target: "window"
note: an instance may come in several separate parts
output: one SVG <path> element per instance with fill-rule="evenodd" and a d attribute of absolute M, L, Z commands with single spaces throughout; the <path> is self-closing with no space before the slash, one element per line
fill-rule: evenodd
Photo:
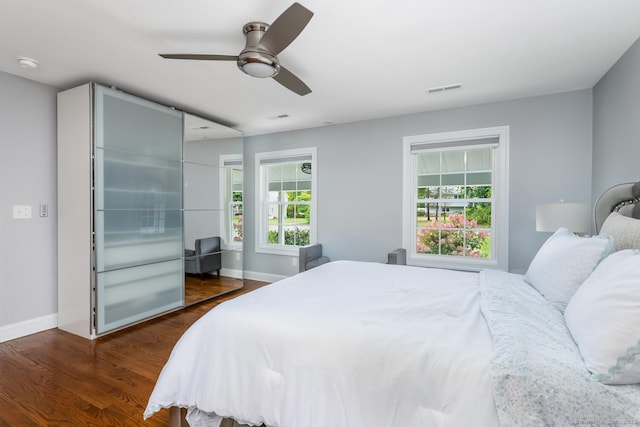
<path fill-rule="evenodd" d="M 241 155 L 222 155 L 220 158 L 220 169 L 222 190 L 221 193 L 223 199 L 221 204 L 224 208 L 224 213 L 221 219 L 221 228 L 223 231 L 223 240 L 224 244 L 227 249 L 232 248 L 242 247 L 243 235 L 243 164 Z"/>
<path fill-rule="evenodd" d="M 256 222 L 257 237 L 256 242 L 256 251 L 284 255 L 298 255 L 298 247 L 315 243 L 316 217 L 315 213 L 316 199 L 315 185 L 316 179 L 316 169 L 315 164 L 316 148 L 308 148 L 256 154 L 256 188 L 260 190 L 256 192 L 258 211 Z"/>
<path fill-rule="evenodd" d="M 403 245 L 408 251 L 408 264 L 477 270 L 488 267 L 508 268 L 508 127 L 501 127 L 404 137 Z"/>

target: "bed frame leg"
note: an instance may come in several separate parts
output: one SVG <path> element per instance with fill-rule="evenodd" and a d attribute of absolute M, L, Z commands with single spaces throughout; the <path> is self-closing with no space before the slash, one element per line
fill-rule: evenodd
<path fill-rule="evenodd" d="M 177 407 L 173 407 L 169 408 L 170 413 L 169 422 L 169 427 L 187 427 L 188 425 L 186 421 L 186 409 Z"/>

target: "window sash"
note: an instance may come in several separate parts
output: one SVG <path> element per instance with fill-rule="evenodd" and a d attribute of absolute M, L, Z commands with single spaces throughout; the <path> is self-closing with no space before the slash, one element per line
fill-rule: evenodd
<path fill-rule="evenodd" d="M 241 154 L 222 154 L 219 159 L 220 171 L 220 182 L 222 186 L 220 194 L 221 200 L 220 206 L 225 207 L 224 212 L 220 217 L 220 226 L 223 236 L 223 247 L 226 249 L 236 249 L 242 247 L 243 235 L 243 221 L 236 221 L 235 214 L 238 210 L 242 212 L 244 200 L 238 201 L 233 200 L 234 193 L 243 193 L 244 187 L 242 168 L 243 168 L 243 160 Z"/>
<path fill-rule="evenodd" d="M 315 209 L 316 192 L 315 188 L 316 176 L 315 157 L 316 151 L 315 147 L 266 153 L 256 153 L 256 189 L 256 204 L 259 208 L 259 214 L 256 219 L 256 252 L 260 252 L 287 255 L 294 255 L 298 253 L 300 237 L 310 244 L 315 243 L 316 218 Z M 310 201 L 302 200 L 286 200 L 286 193 L 302 191 L 311 193 Z M 297 218 L 298 207 L 307 207 L 309 221 L 308 226 L 305 219 Z M 287 221 L 286 214 L 292 205 L 295 213 L 293 219 Z M 311 163 L 311 169 L 310 173 L 302 171 L 301 163 Z M 272 173 L 274 166 L 282 166 L 281 175 Z M 278 219 L 275 223 L 270 219 L 272 215 L 277 215 Z M 277 242 L 272 242 L 274 235 L 273 231 L 277 231 Z M 276 199 L 270 196 L 277 192 Z"/>
<path fill-rule="evenodd" d="M 508 180 L 508 126 L 404 137 L 403 220 L 403 245 L 408 249 L 408 264 L 475 270 L 487 267 L 508 268 L 507 232 L 508 228 Z M 453 203 L 461 207 L 463 221 L 467 221 L 467 208 L 469 203 L 489 203 L 491 207 L 491 223 L 490 228 L 487 224 L 472 228 L 463 225 L 453 230 L 462 230 L 465 237 L 467 232 L 486 232 L 491 240 L 490 258 L 480 258 L 463 256 L 421 254 L 418 249 L 419 230 L 423 228 L 418 223 L 420 205 L 428 204 L 441 206 Z M 491 186 L 491 197 L 467 197 L 467 187 Z M 438 197 L 420 198 L 417 190 L 424 187 L 439 188 Z M 447 187 L 462 187 L 461 193 L 447 198 L 441 191 Z M 487 169 L 486 153 L 474 151 L 485 147 L 490 148 L 491 168 Z M 474 153 L 470 158 L 467 154 L 466 163 L 460 162 L 458 153 Z M 439 233 L 451 229 L 444 228 L 441 223 L 435 228 Z M 444 165 L 444 156 L 450 162 Z"/>

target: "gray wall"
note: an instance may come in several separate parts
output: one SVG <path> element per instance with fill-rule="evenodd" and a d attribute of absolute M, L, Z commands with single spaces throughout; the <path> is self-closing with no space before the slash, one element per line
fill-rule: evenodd
<path fill-rule="evenodd" d="M 402 136 L 499 125 L 511 125 L 510 168 L 510 269 L 523 270 L 547 235 L 535 232 L 535 204 L 563 199 L 570 201 L 591 201 L 591 164 L 592 90 L 574 92 L 498 103 L 277 134 L 245 138 L 246 193 L 245 198 L 245 270 L 278 276 L 294 274 L 290 258 L 254 253 L 253 181 L 254 153 L 304 146 L 318 146 L 318 233 L 328 255 L 335 259 L 384 261 L 388 250 L 401 245 Z M 56 256 L 56 89 L 0 72 L 0 147 L 0 327 L 56 314 L 57 310 Z M 30 220 L 12 220 L 11 206 L 15 204 L 32 204 L 35 216 Z M 49 203 L 50 217 L 37 218 L 37 205 L 43 202 Z M 637 45 L 632 56 L 638 69 Z M 621 178 L 611 177 L 612 183 L 617 183 Z M 623 153 L 618 155 L 618 160 L 627 158 Z M 606 79 L 613 79 L 615 69 Z M 624 56 L 620 64 L 630 60 Z"/>
<path fill-rule="evenodd" d="M 57 314 L 57 264 L 56 120 L 56 97 L 57 89 L 4 73 L 0 73 L 0 191 L 0 327 L 11 324 Z M 12 205 L 32 205 L 32 219 L 12 219 Z M 44 219 L 38 216 L 39 203 L 48 203 L 50 215 Z"/>
<path fill-rule="evenodd" d="M 524 271 L 539 247 L 550 234 L 535 232 L 535 204 L 560 200 L 589 203 L 591 199 L 592 111 L 592 90 L 584 90 L 560 94 L 340 125 L 245 138 L 245 183 L 254 183 L 254 157 L 256 152 L 311 146 L 318 147 L 318 241 L 323 244 L 325 254 L 334 259 L 385 261 L 387 251 L 401 246 L 402 184 L 402 141 L 404 136 L 503 125 L 510 125 L 510 271 Z M 255 253 L 254 231 L 255 227 L 254 207 L 255 203 L 254 185 L 247 185 L 245 197 L 245 271 L 269 273 L 275 275 L 291 275 L 298 270 L 291 265 L 291 257 Z"/>
<path fill-rule="evenodd" d="M 608 72 L 593 89 L 594 104 L 593 117 L 593 182 L 592 189 L 594 202 L 605 189 L 617 184 L 627 182 L 635 182 L 640 180 L 640 41 L 639 38 Z"/>

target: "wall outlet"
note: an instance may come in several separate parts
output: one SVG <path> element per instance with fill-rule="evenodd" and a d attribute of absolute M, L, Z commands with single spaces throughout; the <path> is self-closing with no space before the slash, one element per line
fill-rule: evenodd
<path fill-rule="evenodd" d="M 29 205 L 14 205 L 13 208 L 13 219 L 28 219 L 32 218 L 31 206 Z"/>
<path fill-rule="evenodd" d="M 291 260 L 291 266 L 293 267 L 297 267 L 298 265 L 298 258 L 296 257 L 292 257 Z"/>
<path fill-rule="evenodd" d="M 236 252 L 235 257 L 236 261 L 240 261 L 241 257 L 241 253 L 240 252 Z"/>

